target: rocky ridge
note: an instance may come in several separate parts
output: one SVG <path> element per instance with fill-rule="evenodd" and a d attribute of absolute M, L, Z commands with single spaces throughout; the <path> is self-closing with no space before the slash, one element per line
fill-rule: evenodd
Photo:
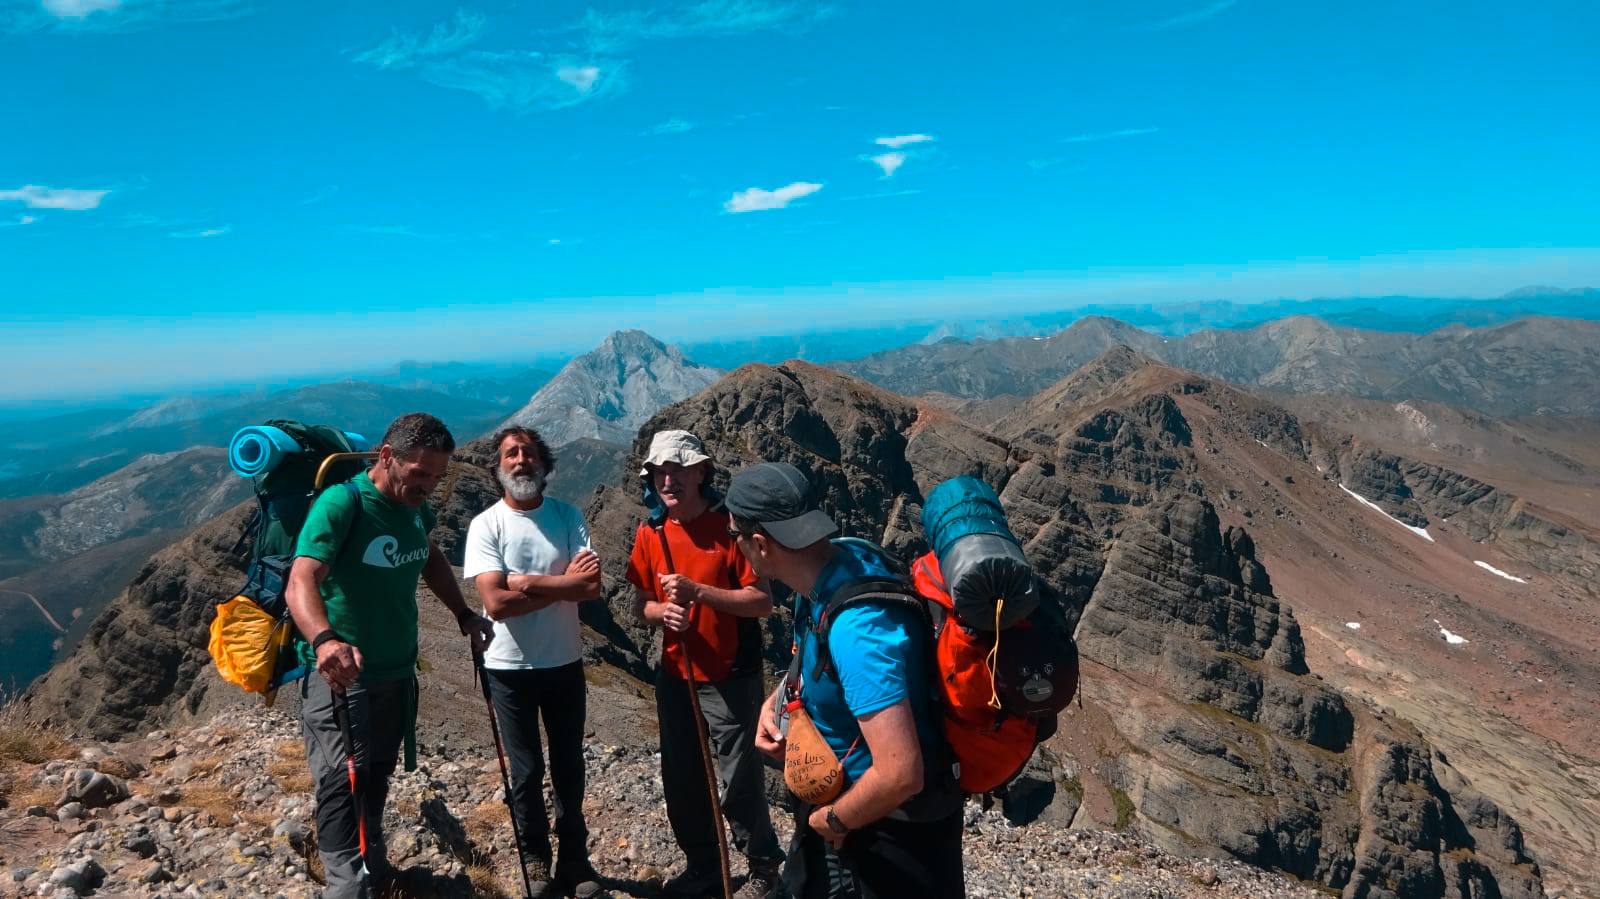
<path fill-rule="evenodd" d="M 60 759 L 14 765 L 0 787 L 0 894 L 63 898 L 81 896 L 313 896 L 319 887 L 312 817 L 314 805 L 295 719 L 280 710 L 238 709 L 186 731 L 158 731 L 124 743 L 65 748 Z M 965 846 L 968 892 L 975 899 L 1018 896 L 1163 897 L 1179 899 L 1314 899 L 1318 892 L 1237 861 L 1176 856 L 1131 835 L 1038 824 L 1019 827 L 999 805 L 986 810 L 975 800 L 967 808 Z M 384 820 L 391 861 L 399 875 L 384 895 L 423 897 L 519 896 L 516 860 L 494 752 L 480 748 L 442 752 L 424 735 L 416 772 L 396 774 Z M 680 863 L 665 817 L 657 748 L 647 742 L 621 746 L 592 739 L 585 747 L 589 786 L 585 800 L 591 856 L 611 896 L 652 896 Z M 786 840 L 793 817 L 775 807 L 774 820 Z"/>
<path fill-rule="evenodd" d="M 1035 568 L 1081 617 L 1079 635 L 1086 662 L 1087 711 L 1075 713 L 1048 750 L 1077 761 L 1077 791 L 1058 784 L 1048 805 L 1080 826 L 1124 826 L 1175 851 L 1224 852 L 1359 896 L 1467 896 L 1492 884 L 1504 896 L 1542 896 L 1540 871 L 1515 838 L 1505 853 L 1475 852 L 1472 828 L 1444 825 L 1461 818 L 1451 794 L 1438 786 L 1433 752 L 1414 729 L 1383 714 L 1352 706 L 1308 670 L 1294 614 L 1272 597 L 1271 581 L 1242 528 L 1223 529 L 1200 480 L 1192 435 L 1178 399 L 1208 383 L 1167 370 L 1089 371 L 1063 390 L 1074 402 L 1014 420 L 1012 430 L 998 435 L 820 367 L 793 362 L 780 366 L 745 366 L 704 393 L 664 410 L 643 428 L 685 427 L 704 438 L 721 464 L 734 467 L 761 459 L 789 461 L 810 474 L 842 528 L 908 554 L 922 549 L 918 516 L 923 492 L 953 474 L 973 473 L 996 485 Z M 602 490 L 587 510 L 608 567 L 612 615 L 621 622 L 631 598 L 620 577 L 627 541 L 642 510 L 630 491 Z M 653 636 L 624 623 L 634 650 L 648 658 Z M 1461 782 L 1461 803 L 1475 807 L 1480 799 Z M 1134 360 L 1122 353 L 1107 362 L 1127 368 Z"/>
<path fill-rule="evenodd" d="M 1475 792 L 1404 721 L 1348 701 L 1310 672 L 1295 615 L 1279 601 L 1249 533 L 1219 517 L 1194 419 L 1223 387 L 1188 373 L 1145 365 L 1125 354 L 1090 369 L 996 433 L 816 365 L 748 366 L 646 422 L 625 469 L 636 467 L 646 434 L 663 427 L 687 427 L 704 437 L 723 466 L 776 458 L 801 466 L 824 488 L 824 504 L 850 533 L 876 538 L 904 554 L 920 549 L 920 497 L 955 473 L 975 473 L 998 487 L 1036 568 L 1082 619 L 1087 695 L 1043 757 L 1031 815 L 1080 827 L 1119 827 L 1179 854 L 1224 854 L 1290 871 L 1351 896 L 1465 896 L 1494 886 L 1504 896 L 1539 895 L 1541 877 L 1511 820 Z M 62 721 L 115 736 L 202 714 L 208 695 L 203 633 L 211 602 L 237 585 L 237 560 L 226 558 L 238 525 L 225 520 L 158 558 L 130 588 L 125 610 L 29 696 L 30 704 Z M 607 604 L 585 607 L 592 657 L 627 696 L 643 698 L 642 685 L 626 678 L 647 673 L 656 636 L 633 625 L 621 569 L 641 509 L 632 489 L 607 487 L 593 497 L 586 510 L 608 576 Z M 435 537 L 448 542 L 497 494 L 487 470 L 467 465 L 456 480 Z M 1257 406 L 1235 417 L 1262 442 L 1305 457 L 1299 426 L 1283 411 Z M 782 615 L 771 621 L 773 661 L 786 645 Z M 482 462 L 483 446 L 475 443 L 457 457 Z"/>

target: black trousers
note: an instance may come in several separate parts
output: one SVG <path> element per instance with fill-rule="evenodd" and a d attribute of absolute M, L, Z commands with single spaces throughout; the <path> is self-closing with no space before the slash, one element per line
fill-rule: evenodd
<path fill-rule="evenodd" d="M 962 850 L 963 816 L 960 807 L 945 818 L 931 822 L 914 822 L 885 819 L 848 834 L 841 849 L 835 853 L 808 824 L 810 808 L 801 804 L 783 878 L 792 899 L 893 899 L 910 896 L 919 899 L 965 899 Z"/>
<path fill-rule="evenodd" d="M 551 823 L 547 815 L 543 787 L 546 759 L 540 744 L 540 720 L 546 732 L 550 773 L 554 796 L 554 827 L 563 857 L 586 858 L 588 832 L 582 809 L 585 781 L 583 742 L 586 707 L 586 687 L 581 661 L 553 669 L 485 670 L 510 769 L 511 789 L 510 803 L 522 837 L 524 851 L 551 860 Z"/>

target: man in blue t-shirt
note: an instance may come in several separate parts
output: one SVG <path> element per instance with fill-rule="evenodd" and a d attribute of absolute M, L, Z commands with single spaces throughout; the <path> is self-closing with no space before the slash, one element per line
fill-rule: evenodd
<path fill-rule="evenodd" d="M 934 899 L 963 897 L 961 796 L 940 763 L 944 756 L 933 700 L 932 645 L 923 613 L 907 604 L 867 599 L 838 609 L 828 630 L 825 651 L 816 629 L 828 601 L 850 585 L 894 577 L 882 550 L 860 541 L 830 541 L 839 529 L 830 517 L 809 500 L 810 484 L 798 469 L 783 463 L 760 463 L 735 475 L 725 498 L 739 546 L 758 576 L 782 583 L 794 591 L 800 697 L 805 710 L 844 768 L 846 788 L 833 802 L 812 808 L 801 802 L 783 879 L 796 899 L 905 896 Z M 764 704 L 756 732 L 756 748 L 781 761 L 786 739 L 778 717 L 781 687 Z"/>

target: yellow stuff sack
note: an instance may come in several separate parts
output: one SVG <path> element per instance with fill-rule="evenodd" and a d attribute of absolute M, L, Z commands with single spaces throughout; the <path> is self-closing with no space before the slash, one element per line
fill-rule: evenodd
<path fill-rule="evenodd" d="M 240 595 L 220 604 L 210 628 L 209 651 L 222 678 L 249 692 L 265 694 L 269 691 L 280 649 L 289 637 L 289 622 L 277 620 L 248 597 Z"/>

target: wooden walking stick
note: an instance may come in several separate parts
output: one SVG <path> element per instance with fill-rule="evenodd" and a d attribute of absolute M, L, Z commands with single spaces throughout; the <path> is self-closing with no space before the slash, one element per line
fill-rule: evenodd
<path fill-rule="evenodd" d="M 714 769 L 707 724 L 703 715 L 694 678 L 695 667 L 692 656 L 690 641 L 679 637 L 679 641 L 684 653 L 688 676 L 686 685 L 698 738 L 717 839 L 722 887 L 724 899 L 732 899 L 730 858 L 718 784 Z M 668 575 L 676 573 L 664 530 L 665 524 L 665 518 L 660 525 L 655 526 Z M 690 631 L 694 630 L 699 607 L 690 609 Z"/>

